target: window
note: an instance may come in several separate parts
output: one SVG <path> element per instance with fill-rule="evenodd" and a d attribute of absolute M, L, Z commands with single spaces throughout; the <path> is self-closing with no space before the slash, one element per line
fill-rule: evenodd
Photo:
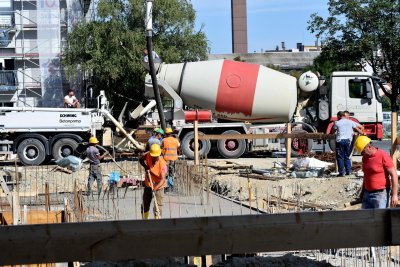
<path fill-rule="evenodd" d="M 367 98 L 367 83 L 369 83 L 370 82 L 366 79 L 360 80 L 362 79 L 352 79 L 350 80 L 349 81 L 349 97 L 352 98 L 359 98 L 363 99 Z"/>

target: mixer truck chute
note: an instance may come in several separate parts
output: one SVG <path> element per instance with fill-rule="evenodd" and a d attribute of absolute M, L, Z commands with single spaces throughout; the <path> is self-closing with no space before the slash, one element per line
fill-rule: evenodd
<path fill-rule="evenodd" d="M 261 65 L 225 60 L 216 60 L 174 64 L 161 64 L 157 75 L 162 97 L 166 99 L 171 99 L 174 104 L 173 108 L 164 112 L 168 124 L 177 128 L 179 137 L 182 141 L 183 151 L 188 158 L 193 158 L 193 134 L 192 125 L 185 124 L 184 117 L 185 108 L 196 109 L 206 109 L 212 111 L 215 122 L 211 123 L 199 124 L 199 131 L 203 134 L 260 133 L 268 131 L 275 131 L 284 132 L 285 128 L 280 124 L 290 122 L 295 125 L 294 131 L 307 132 L 317 132 L 329 133 L 339 110 L 349 110 L 352 114 L 353 119 L 363 125 L 366 132 L 372 139 L 382 139 L 382 106 L 380 101 L 377 83 L 378 79 L 365 72 L 334 72 L 329 86 L 325 85 L 323 80 L 311 72 L 304 73 L 299 79 L 298 84 L 294 77 Z M 201 154 L 205 155 L 212 149 L 216 149 L 223 157 L 230 158 L 240 157 L 246 150 L 254 149 L 260 144 L 254 140 L 226 140 L 217 142 L 201 141 Z M 309 151 L 312 146 L 312 140 L 293 139 L 292 148 L 299 153 Z M 145 96 L 149 99 L 153 99 L 151 79 L 147 75 L 145 86 Z M 158 120 L 157 112 L 153 112 L 149 107 L 142 107 L 147 113 L 148 119 Z M 280 143 L 276 144 L 270 141 L 264 141 L 263 145 L 270 149 L 280 149 Z M 299 84 L 300 90 L 296 89 Z"/>

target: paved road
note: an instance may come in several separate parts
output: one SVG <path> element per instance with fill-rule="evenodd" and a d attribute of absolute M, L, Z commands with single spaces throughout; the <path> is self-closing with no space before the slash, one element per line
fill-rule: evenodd
<path fill-rule="evenodd" d="M 372 144 L 375 146 L 388 152 L 389 154 L 390 150 L 390 140 L 384 140 L 380 141 L 374 140 L 373 139 Z M 314 142 L 313 149 L 315 151 L 323 151 L 323 147 L 324 148 L 322 144 L 318 144 L 317 142 Z M 326 144 L 325 147 L 325 151 L 331 151 L 331 150 L 328 144 Z"/>

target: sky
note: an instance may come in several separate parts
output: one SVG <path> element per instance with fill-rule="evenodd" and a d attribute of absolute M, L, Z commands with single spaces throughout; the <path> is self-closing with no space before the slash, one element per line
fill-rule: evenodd
<path fill-rule="evenodd" d="M 268 50 L 273 50 L 284 41 L 287 49 L 296 48 L 296 45 L 299 41 L 305 45 L 315 45 L 316 38 L 307 30 L 308 22 L 311 14 L 316 13 L 324 18 L 328 16 L 327 4 L 328 0 L 247 0 L 247 19 L 248 41 L 248 52 L 250 53 Z M 191 0 L 193 6 L 196 11 L 196 30 L 200 29 L 203 24 L 207 38 L 211 49 L 210 54 L 227 54 L 232 53 L 231 20 L 231 0 Z"/>

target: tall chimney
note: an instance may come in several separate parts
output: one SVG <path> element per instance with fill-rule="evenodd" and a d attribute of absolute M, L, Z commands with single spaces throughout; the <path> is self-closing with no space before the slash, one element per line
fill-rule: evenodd
<path fill-rule="evenodd" d="M 247 9 L 246 4 L 247 0 L 231 0 L 231 10 L 232 32 L 232 53 L 248 53 L 247 30 Z"/>

